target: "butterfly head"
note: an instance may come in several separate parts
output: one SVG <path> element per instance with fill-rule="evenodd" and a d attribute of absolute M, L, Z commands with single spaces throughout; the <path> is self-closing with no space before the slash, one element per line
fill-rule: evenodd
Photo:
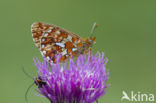
<path fill-rule="evenodd" d="M 99 25 L 96 24 L 96 22 L 94 22 L 91 30 L 90 37 L 85 40 L 86 44 L 90 47 L 94 44 L 95 44 L 95 39 L 96 39 L 93 35 L 92 37 L 94 30 L 95 32 L 95 28 Z"/>
<path fill-rule="evenodd" d="M 94 37 L 90 37 L 86 39 L 85 42 L 90 48 L 94 43 L 95 45 L 95 42 L 96 38 Z"/>

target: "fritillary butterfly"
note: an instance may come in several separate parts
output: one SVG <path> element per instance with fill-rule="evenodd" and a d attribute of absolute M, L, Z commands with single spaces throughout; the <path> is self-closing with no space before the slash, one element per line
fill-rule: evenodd
<path fill-rule="evenodd" d="M 75 57 L 79 56 L 80 54 L 84 54 L 88 53 L 91 47 L 95 42 L 95 37 L 92 37 L 92 36 L 86 39 L 84 39 L 77 35 L 71 32 L 57 26 L 52 24 L 49 24 L 41 22 L 36 22 L 31 25 L 32 36 L 34 41 L 36 45 L 40 50 L 42 55 L 49 61 L 50 60 L 54 62 L 52 63 L 56 63 L 56 56 L 54 55 L 61 54 L 60 62 L 62 62 L 62 63 L 68 60 L 71 56 L 71 54 Z M 94 29 L 96 27 L 96 23 L 94 23 L 93 27 Z M 93 28 L 92 30 L 93 33 Z"/>

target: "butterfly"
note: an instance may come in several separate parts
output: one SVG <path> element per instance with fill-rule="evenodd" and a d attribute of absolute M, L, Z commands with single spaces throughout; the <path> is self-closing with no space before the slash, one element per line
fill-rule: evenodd
<path fill-rule="evenodd" d="M 52 24 L 49 24 L 41 22 L 36 22 L 32 24 L 31 29 L 33 40 L 43 56 L 48 60 L 46 61 L 51 61 L 56 64 L 57 60 L 55 55 L 61 54 L 60 62 L 62 63 L 68 60 L 71 56 L 72 55 L 73 57 L 77 57 L 81 54 L 87 54 L 91 48 L 91 47 L 95 42 L 96 37 L 91 36 L 88 38 L 84 39 L 76 34 L 62 28 Z M 92 34 L 96 26 L 97 26 L 95 22 L 93 25 L 93 27 L 91 33 Z"/>

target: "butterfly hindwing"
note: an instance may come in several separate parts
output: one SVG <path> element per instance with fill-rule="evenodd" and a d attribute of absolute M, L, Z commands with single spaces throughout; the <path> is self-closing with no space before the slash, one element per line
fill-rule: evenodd
<path fill-rule="evenodd" d="M 32 35 L 35 43 L 40 50 L 43 56 L 45 56 L 47 59 L 48 60 L 52 59 L 54 63 L 56 60 L 55 55 L 60 53 L 62 57 L 61 58 L 61 62 L 63 62 L 69 59 L 70 57 L 71 52 L 73 56 L 78 56 L 81 52 L 82 48 L 83 50 L 83 45 L 85 42 L 82 38 L 73 33 L 56 26 L 51 24 L 42 23 L 38 22 L 39 23 L 34 23 L 32 26 Z"/>

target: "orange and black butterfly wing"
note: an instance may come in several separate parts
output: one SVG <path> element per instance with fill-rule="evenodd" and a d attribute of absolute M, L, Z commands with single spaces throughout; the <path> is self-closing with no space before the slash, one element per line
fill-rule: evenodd
<path fill-rule="evenodd" d="M 75 34 L 73 33 L 56 26 L 51 24 L 41 23 L 42 22 L 39 22 L 32 24 L 32 33 L 33 39 L 35 43 L 40 50 L 43 56 L 44 56 L 48 59 L 46 60 L 51 60 L 55 63 L 56 63 L 56 59 L 55 55 L 60 54 L 61 54 L 61 62 L 63 62 L 69 59 L 70 57 L 71 52 L 73 56 L 77 56 L 82 53 L 81 52 L 83 49 L 84 40 Z"/>

